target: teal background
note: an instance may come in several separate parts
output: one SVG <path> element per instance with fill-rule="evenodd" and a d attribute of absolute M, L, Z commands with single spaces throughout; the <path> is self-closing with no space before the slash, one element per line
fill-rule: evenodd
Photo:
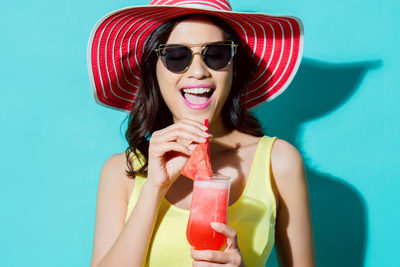
<path fill-rule="evenodd" d="M 277 1 L 249 1 L 231 0 L 234 11 L 256 11 L 274 14 L 290 14 L 300 17 L 304 21 L 305 35 L 304 57 L 298 73 L 290 87 L 277 99 L 258 108 L 256 113 L 271 136 L 275 135 L 292 143 L 302 152 L 307 169 L 318 266 L 399 266 L 398 260 L 400 231 L 399 226 L 399 142 L 400 56 L 400 2 L 396 0 L 350 0 L 320 1 L 309 0 Z M 125 149 L 124 132 L 124 114 L 95 104 L 89 83 L 86 62 L 86 48 L 91 29 L 102 16 L 109 12 L 130 5 L 145 4 L 149 1 L 77 1 L 42 1 L 1 1 L 0 22 L 1 41 L 0 58 L 0 132 L 1 152 L 0 175 L 2 182 L 0 188 L 1 227 L 0 242 L 0 266 L 89 266 L 92 247 L 97 186 L 101 166 L 108 157 Z M 267 263 L 277 267 L 274 251 Z"/>

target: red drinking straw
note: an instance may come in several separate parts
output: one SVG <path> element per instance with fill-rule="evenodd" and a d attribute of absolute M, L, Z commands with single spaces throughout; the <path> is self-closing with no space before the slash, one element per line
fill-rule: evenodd
<path fill-rule="evenodd" d="M 207 119 L 205 119 L 205 123 L 204 123 L 207 128 L 207 133 L 209 133 L 208 126 L 209 128 L 209 120 Z M 208 155 L 210 155 L 209 148 L 209 139 L 207 139 L 206 143 L 207 147 L 207 151 Z"/>

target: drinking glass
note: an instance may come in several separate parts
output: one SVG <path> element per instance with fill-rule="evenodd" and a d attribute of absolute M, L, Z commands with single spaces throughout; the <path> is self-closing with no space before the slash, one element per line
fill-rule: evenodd
<path fill-rule="evenodd" d="M 230 183 L 231 179 L 229 177 L 219 176 L 210 177 L 210 180 L 194 180 L 193 191 L 189 220 L 186 233 L 189 243 L 197 250 L 219 250 L 226 244 L 226 236 L 215 231 L 210 224 L 212 222 L 218 222 L 227 224 Z"/>

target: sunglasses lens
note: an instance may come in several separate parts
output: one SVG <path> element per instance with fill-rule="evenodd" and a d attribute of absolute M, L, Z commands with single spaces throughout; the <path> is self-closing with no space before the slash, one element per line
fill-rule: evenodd
<path fill-rule="evenodd" d="M 178 73 L 184 71 L 189 64 L 190 64 L 192 55 L 191 51 L 188 47 L 182 46 L 177 46 L 173 47 L 165 47 L 161 53 L 163 55 L 162 59 L 164 64 L 167 69 L 173 72 Z"/>
<path fill-rule="evenodd" d="M 204 49 L 202 55 L 203 53 L 203 59 L 207 66 L 212 69 L 217 70 L 222 69 L 228 65 L 232 58 L 232 46 L 230 45 L 214 44 L 208 44 Z"/>
<path fill-rule="evenodd" d="M 179 73 L 184 72 L 191 63 L 193 54 L 191 48 L 183 45 L 166 45 L 158 50 L 158 54 L 161 58 L 164 65 L 168 70 L 175 73 Z M 208 67 L 214 70 L 220 70 L 226 67 L 231 61 L 233 57 L 233 42 L 228 42 L 224 41 L 222 42 L 218 42 L 205 45 L 202 50 L 201 55 L 204 62 Z"/>

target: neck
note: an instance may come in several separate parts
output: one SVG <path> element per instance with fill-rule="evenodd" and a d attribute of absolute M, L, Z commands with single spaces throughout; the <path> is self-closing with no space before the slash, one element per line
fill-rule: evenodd
<path fill-rule="evenodd" d="M 210 120 L 209 127 L 209 131 L 213 136 L 213 140 L 222 140 L 232 132 L 225 128 L 221 116 L 216 117 L 218 118 L 212 119 Z"/>
<path fill-rule="evenodd" d="M 224 127 L 221 116 L 211 121 L 209 127 L 209 132 L 214 136 L 210 140 L 210 154 L 217 154 L 228 150 L 237 149 L 237 143 L 240 138 L 239 137 L 240 133 L 236 130 L 229 130 Z"/>

